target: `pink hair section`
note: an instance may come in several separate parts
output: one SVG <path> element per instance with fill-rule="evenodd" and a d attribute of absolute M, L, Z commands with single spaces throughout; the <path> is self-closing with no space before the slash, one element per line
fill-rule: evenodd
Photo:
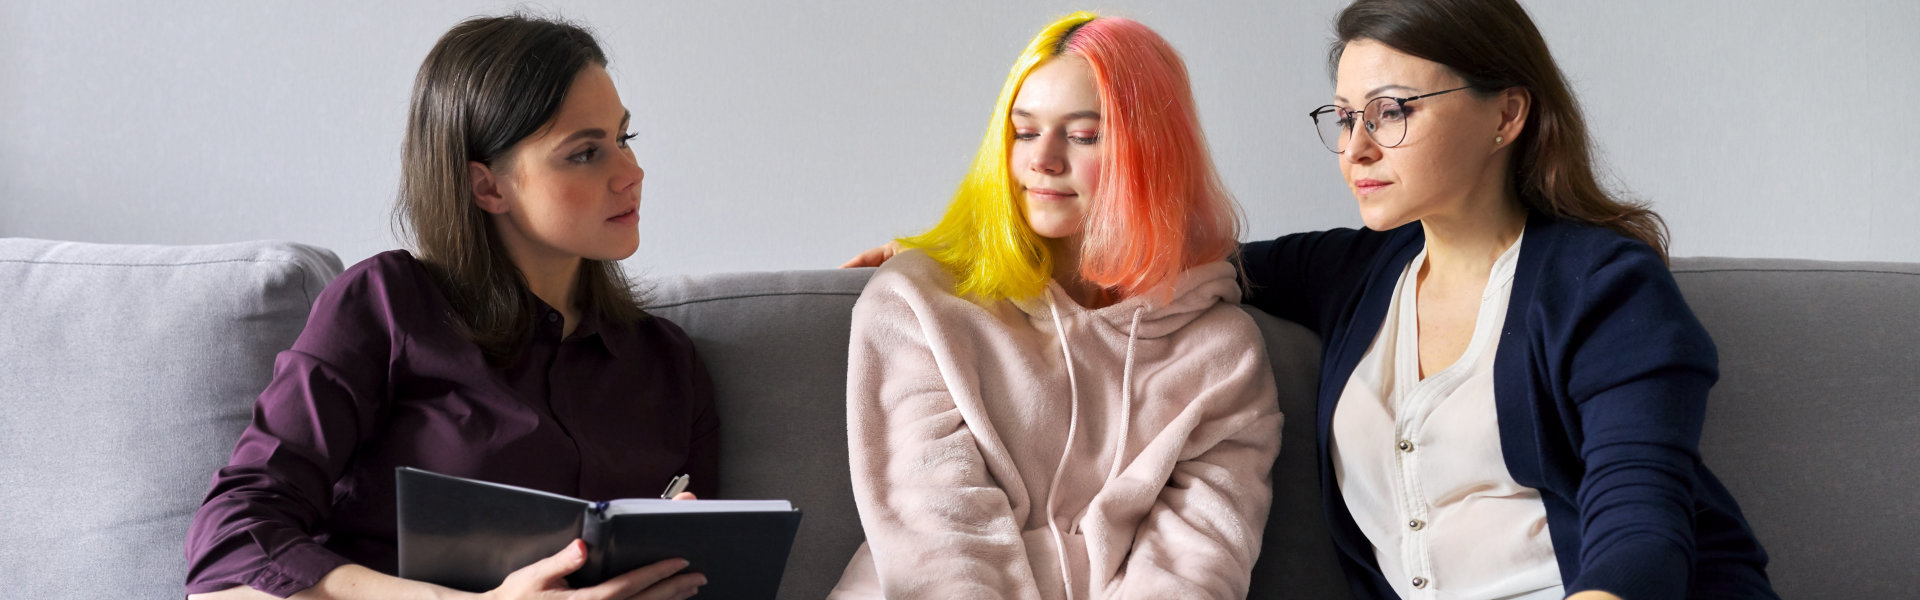
<path fill-rule="evenodd" d="M 1240 226 L 1239 211 L 1216 173 L 1198 118 L 1186 68 L 1181 58 L 1163 38 L 1141 23 L 1126 18 L 1102 17 L 1086 23 L 1068 37 L 1062 50 L 1088 60 L 1100 94 L 1104 148 L 1102 182 L 1087 221 L 1081 256 L 1081 276 L 1103 287 L 1117 290 L 1121 297 L 1133 297 L 1170 283 L 1188 268 L 1228 258 L 1236 249 Z"/>

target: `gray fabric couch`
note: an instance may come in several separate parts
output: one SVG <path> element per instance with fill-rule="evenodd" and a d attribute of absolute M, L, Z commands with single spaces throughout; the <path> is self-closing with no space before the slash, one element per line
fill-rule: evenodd
<path fill-rule="evenodd" d="M 209 246 L 115 246 L 0 238 L 0 598 L 178 598 L 184 571 L 182 540 L 189 520 L 264 387 L 276 352 L 289 346 L 304 323 L 311 300 L 342 265 L 326 249 L 272 242 Z M 1788 598 L 1880 598 L 1920 596 L 1911 543 L 1920 537 L 1920 472 L 1920 295 L 1920 265 L 1696 258 L 1674 263 L 1683 290 L 1719 345 L 1722 369 L 1703 442 L 1708 462 L 1734 492 L 1774 560 L 1771 572 L 1780 592 Z M 787 497 L 806 512 L 780 598 L 820 598 L 862 538 L 848 482 L 842 396 L 849 313 L 869 270 L 715 274 L 655 281 L 652 310 L 680 324 L 694 339 L 714 378 L 723 420 L 723 487 L 728 497 Z M 1288 423 L 1275 477 L 1276 495 L 1253 598 L 1340 598 L 1346 595 L 1322 524 L 1310 442 L 1318 342 L 1302 328 L 1255 313 L 1268 343 Z"/>

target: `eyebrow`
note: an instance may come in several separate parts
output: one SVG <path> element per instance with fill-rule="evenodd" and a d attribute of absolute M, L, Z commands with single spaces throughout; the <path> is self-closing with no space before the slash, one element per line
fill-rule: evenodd
<path fill-rule="evenodd" d="M 593 138 L 598 139 L 607 137 L 607 130 L 599 128 L 589 128 L 577 131 L 561 141 L 558 145 L 564 146 L 578 139 L 587 138 Z M 629 123 L 631 114 L 630 111 L 625 111 L 620 121 L 620 128 L 624 130 L 625 126 Z"/>
<path fill-rule="evenodd" d="M 1378 97 L 1384 92 L 1388 90 L 1397 89 L 1405 90 L 1411 92 L 1416 92 L 1416 89 L 1407 86 L 1395 84 L 1386 85 L 1378 87 L 1367 93 L 1366 98 L 1370 99 Z M 1342 102 L 1347 102 L 1346 98 L 1336 95 L 1334 100 Z"/>
<path fill-rule="evenodd" d="M 1101 116 L 1097 110 L 1086 110 L 1066 114 L 1063 119 L 1068 121 L 1086 119 L 1100 120 Z M 1012 110 L 1012 115 L 1021 117 L 1034 118 L 1034 114 L 1024 109 L 1016 108 Z"/>

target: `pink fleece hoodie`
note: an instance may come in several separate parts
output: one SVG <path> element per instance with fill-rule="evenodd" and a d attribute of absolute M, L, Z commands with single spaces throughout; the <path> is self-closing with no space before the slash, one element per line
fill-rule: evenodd
<path fill-rule="evenodd" d="M 1191 269 L 1174 282 L 1171 302 L 1149 293 L 1097 310 L 1083 309 L 1054 283 L 1041 298 L 980 304 L 954 295 L 954 278 L 923 252 L 896 255 L 875 273 L 854 308 L 849 360 L 848 420 L 853 488 L 867 538 L 831 598 L 1243 598 L 1260 546 L 1271 494 L 1269 472 L 1278 451 L 1282 421 L 1265 348 L 1254 323 L 1240 308 L 1233 267 L 1223 261 Z"/>

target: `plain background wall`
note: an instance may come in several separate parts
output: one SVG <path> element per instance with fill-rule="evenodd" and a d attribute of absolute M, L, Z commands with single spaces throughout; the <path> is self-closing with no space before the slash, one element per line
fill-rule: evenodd
<path fill-rule="evenodd" d="M 645 180 L 641 248 L 628 266 L 654 274 L 831 267 L 855 252 L 934 222 L 971 157 L 1008 67 L 1030 35 L 1051 18 L 1082 7 L 1135 18 L 1159 30 L 1186 56 L 1219 168 L 1249 215 L 1249 239 L 1359 223 L 1332 156 L 1319 145 L 1305 115 L 1332 95 L 1323 60 L 1340 0 L 1183 2 L 998 0 L 956 3 L 865 1 L 805 2 L 183 2 L 8 0 L 0 5 L 0 235 L 120 243 L 206 243 L 277 237 L 330 247 L 348 264 L 397 245 L 390 219 L 407 98 L 415 68 L 439 35 L 464 17 L 523 8 L 578 20 L 597 31 L 612 59 L 611 72 L 632 112 Z M 1672 226 L 1675 254 L 1920 262 L 1920 126 L 1909 107 L 1920 94 L 1920 4 L 1903 0 L 1527 1 L 1527 5 L 1584 103 L 1608 174 L 1631 197 L 1651 200 Z"/>

